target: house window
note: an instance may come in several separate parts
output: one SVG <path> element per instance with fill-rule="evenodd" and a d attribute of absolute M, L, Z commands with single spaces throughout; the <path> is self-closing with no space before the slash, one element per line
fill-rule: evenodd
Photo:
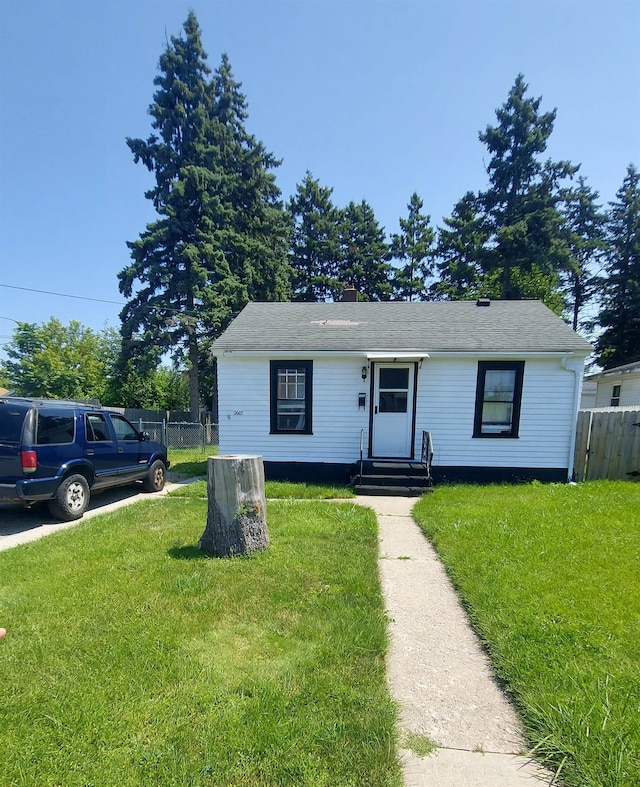
<path fill-rule="evenodd" d="M 613 385 L 612 390 L 612 394 L 610 402 L 610 406 L 614 407 L 618 407 L 620 405 L 621 383 L 617 385 Z"/>
<path fill-rule="evenodd" d="M 518 438 L 524 362 L 491 361 L 478 363 L 478 368 L 474 430 L 473 437 L 506 438 Z"/>
<path fill-rule="evenodd" d="M 271 433 L 288 433 L 311 434 L 312 396 L 312 361 L 271 361 L 270 365 L 271 379 Z"/>

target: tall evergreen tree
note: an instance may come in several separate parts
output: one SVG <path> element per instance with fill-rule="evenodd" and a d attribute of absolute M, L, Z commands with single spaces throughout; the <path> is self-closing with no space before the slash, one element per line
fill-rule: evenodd
<path fill-rule="evenodd" d="M 561 196 L 559 184 L 577 170 L 568 162 L 541 161 L 539 157 L 546 149 L 557 112 L 540 113 L 541 98 L 526 97 L 528 86 L 519 74 L 505 104 L 496 111 L 497 126 L 489 125 L 479 136 L 492 156 L 488 165 L 489 188 L 478 197 L 489 238 L 483 263 L 485 278 L 484 286 L 491 288 L 493 295 L 505 299 L 539 297 L 558 312 L 563 307 L 560 292 L 560 272 L 569 266 L 569 254 L 563 230 L 563 220 L 559 207 Z"/>
<path fill-rule="evenodd" d="M 423 201 L 414 191 L 407 206 L 408 216 L 399 220 L 401 232 L 392 236 L 391 248 L 392 256 L 400 262 L 400 266 L 396 269 L 394 283 L 395 296 L 401 300 L 423 300 L 428 298 L 429 291 L 427 282 L 433 271 L 433 245 L 435 234 L 430 222 L 430 216 L 421 212 L 424 205 Z"/>
<path fill-rule="evenodd" d="M 438 240 L 435 252 L 436 258 L 437 281 L 431 286 L 432 296 L 438 300 L 461 300 L 474 298 L 483 293 L 483 285 L 482 266 L 488 234 L 484 227 L 482 217 L 478 215 L 477 196 L 471 192 L 467 192 L 454 207 L 451 217 L 443 219 L 446 226 L 438 229 Z"/>
<path fill-rule="evenodd" d="M 339 289 L 341 285 L 338 279 L 338 267 L 340 256 L 339 225 L 340 221 L 340 212 L 333 204 L 331 199 L 332 189 L 323 187 L 307 172 L 302 183 L 297 186 L 296 193 L 288 202 L 288 209 L 293 227 L 291 240 L 290 263 L 292 270 L 293 299 L 304 301 L 329 301 Z"/>
<path fill-rule="evenodd" d="M 363 199 L 359 205 L 351 201 L 343 212 L 340 226 L 341 256 L 339 275 L 342 284 L 353 284 L 358 291 L 361 299 L 368 301 L 390 300 L 392 295 L 392 266 L 389 261 L 391 256 L 389 245 L 386 241 L 384 229 L 379 226 L 372 207 Z M 336 299 L 341 296 L 342 288 L 333 293 Z"/>
<path fill-rule="evenodd" d="M 634 165 L 630 164 L 622 184 L 616 195 L 616 200 L 611 203 L 607 231 L 608 246 L 605 265 L 608 276 L 603 282 L 602 306 L 599 315 L 599 323 L 603 330 L 596 342 L 597 362 L 606 369 L 640 360 L 640 174 Z"/>
<path fill-rule="evenodd" d="M 597 203 L 599 194 L 588 186 L 584 177 L 580 176 L 576 187 L 565 191 L 565 213 L 568 235 L 568 245 L 571 257 L 569 269 L 564 272 L 563 278 L 573 329 L 578 330 L 582 313 L 586 305 L 592 300 L 597 288 L 597 276 L 596 267 L 606 247 L 604 239 L 606 217 Z"/>
<path fill-rule="evenodd" d="M 244 129 L 246 102 L 232 76 L 226 56 L 211 80 L 197 20 L 192 11 L 184 26 L 184 37 L 172 37 L 160 59 L 153 104 L 149 107 L 154 133 L 146 140 L 126 139 L 136 162 L 141 161 L 155 176 L 155 186 L 147 192 L 159 216 L 130 246 L 132 262 L 119 275 L 120 291 L 130 300 L 121 312 L 123 345 L 121 363 L 124 369 L 132 364 L 142 372 L 155 367 L 163 353 L 170 351 L 175 360 L 185 360 L 188 368 L 190 408 L 195 418 L 200 402 L 199 367 L 208 342 L 220 333 L 248 298 L 282 298 L 287 296 L 286 221 L 271 169 L 279 163 Z"/>
<path fill-rule="evenodd" d="M 241 84 L 234 79 L 228 57 L 223 54 L 220 66 L 215 71 L 213 77 L 214 114 L 218 122 L 216 127 L 218 160 L 213 162 L 223 169 L 226 181 L 221 195 L 231 210 L 224 251 L 232 272 L 246 285 L 249 300 L 258 301 L 286 300 L 291 296 L 290 273 L 287 257 L 290 228 L 288 218 L 273 171 L 282 163 L 265 149 L 264 145 L 248 132 L 244 124 L 248 117 L 247 102 L 240 90 Z"/>

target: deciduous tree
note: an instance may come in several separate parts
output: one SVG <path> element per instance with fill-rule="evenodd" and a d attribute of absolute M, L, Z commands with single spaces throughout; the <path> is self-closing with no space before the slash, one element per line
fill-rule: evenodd
<path fill-rule="evenodd" d="M 66 325 L 53 317 L 41 324 L 20 322 L 14 330 L 12 340 L 4 346 L 7 355 L 6 370 L 11 389 L 20 395 L 52 398 L 75 399 L 104 399 L 113 375 L 120 342 L 117 332 L 109 328 L 96 332 L 75 320 Z"/>

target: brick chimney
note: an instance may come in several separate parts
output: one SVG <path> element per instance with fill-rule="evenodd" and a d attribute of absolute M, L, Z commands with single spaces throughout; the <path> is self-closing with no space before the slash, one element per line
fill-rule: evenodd
<path fill-rule="evenodd" d="M 358 292 L 355 288 L 353 284 L 347 284 L 343 292 L 342 299 L 343 302 L 358 302 Z"/>

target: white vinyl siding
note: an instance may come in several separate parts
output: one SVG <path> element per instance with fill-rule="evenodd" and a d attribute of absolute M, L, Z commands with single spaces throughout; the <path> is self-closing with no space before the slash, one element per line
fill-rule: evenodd
<path fill-rule="evenodd" d="M 437 358 L 425 360 L 419 374 L 417 428 L 420 433 L 423 429 L 431 432 L 435 451 L 434 464 L 446 466 L 507 467 L 568 467 L 574 416 L 575 375 L 562 367 L 560 358 L 546 359 L 533 359 L 522 357 L 525 362 L 518 438 L 505 440 L 481 440 L 473 438 L 476 385 L 478 362 L 474 359 L 445 359 Z"/>
<path fill-rule="evenodd" d="M 434 464 L 440 466 L 563 468 L 570 466 L 570 449 L 575 420 L 575 374 L 562 368 L 561 357 L 529 358 L 524 355 L 516 358 L 525 362 L 518 438 L 504 440 L 486 440 L 473 438 L 478 358 L 428 358 L 418 364 L 415 460 L 420 458 L 422 430 L 431 431 L 435 450 Z M 313 434 L 270 434 L 270 361 L 278 357 L 218 356 L 219 392 L 220 454 L 258 453 L 267 461 L 353 463 L 359 459 L 360 431 L 364 430 L 365 458 L 368 452 L 371 373 L 362 381 L 363 357 L 340 358 L 301 354 L 297 360 L 313 360 Z M 358 409 L 359 393 L 366 393 L 366 408 Z M 498 355 L 493 360 L 512 360 Z"/>
<path fill-rule="evenodd" d="M 302 354 L 298 360 L 313 360 L 313 434 L 270 434 L 270 361 L 278 358 L 218 357 L 219 392 L 220 453 L 259 453 L 266 461 L 352 463 L 359 457 L 360 430 L 365 428 L 365 449 L 368 441 L 369 407 L 369 379 L 362 381 L 363 358 L 325 359 Z M 366 393 L 366 406 L 364 410 L 358 408 L 358 393 Z"/>
<path fill-rule="evenodd" d="M 620 385 L 620 393 L 618 405 L 620 407 L 640 405 L 640 372 L 634 371 L 621 374 L 612 374 L 597 381 L 597 390 L 595 407 L 610 407 L 615 385 Z"/>

